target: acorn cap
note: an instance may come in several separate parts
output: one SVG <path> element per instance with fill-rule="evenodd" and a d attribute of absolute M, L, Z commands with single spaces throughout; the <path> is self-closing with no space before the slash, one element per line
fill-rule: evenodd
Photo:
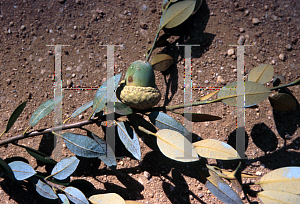
<path fill-rule="evenodd" d="M 154 106 L 159 102 L 161 98 L 161 94 L 157 87 L 153 88 L 154 87 L 150 87 L 130 86 L 127 85 L 122 87 L 124 88 L 120 92 L 119 90 L 120 95 L 116 94 L 121 102 L 133 108 L 139 109 L 140 110 L 144 110 L 150 108 Z"/>

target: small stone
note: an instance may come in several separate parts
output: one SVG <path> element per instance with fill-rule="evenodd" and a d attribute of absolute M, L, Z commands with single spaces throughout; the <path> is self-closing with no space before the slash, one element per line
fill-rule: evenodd
<path fill-rule="evenodd" d="M 70 76 L 73 78 L 77 77 L 76 76 L 76 74 L 74 73 Z"/>
<path fill-rule="evenodd" d="M 281 53 L 279 56 L 279 59 L 283 61 L 285 60 L 285 54 Z"/>
<path fill-rule="evenodd" d="M 225 85 L 226 84 L 225 80 L 221 77 L 223 76 L 218 76 L 217 79 L 217 83 Z"/>
<path fill-rule="evenodd" d="M 260 23 L 260 20 L 257 18 L 252 18 L 252 24 L 256 25 Z"/>
<path fill-rule="evenodd" d="M 79 115 L 79 119 L 81 120 L 85 117 L 83 115 Z"/>
<path fill-rule="evenodd" d="M 201 198 L 205 196 L 201 193 L 198 193 L 198 197 Z"/>
<path fill-rule="evenodd" d="M 271 63 L 273 65 L 275 65 L 276 61 L 275 63 L 275 60 L 272 60 Z"/>
<path fill-rule="evenodd" d="M 76 39 L 76 35 L 75 34 L 71 34 L 70 36 L 72 39 Z"/>
<path fill-rule="evenodd" d="M 259 58 L 256 56 L 254 56 L 253 59 L 256 60 Z"/>
<path fill-rule="evenodd" d="M 245 13 L 245 16 L 249 15 L 250 11 L 249 10 L 245 10 L 244 15 Z"/>
<path fill-rule="evenodd" d="M 64 3 L 66 1 L 64 0 L 58 0 L 59 3 Z"/>
<path fill-rule="evenodd" d="M 144 175 L 146 179 L 148 179 L 152 176 L 151 175 L 149 172 L 145 171 L 144 170 Z"/>
<path fill-rule="evenodd" d="M 210 82 L 207 80 L 205 80 L 205 84 L 208 84 Z"/>
<path fill-rule="evenodd" d="M 191 195 L 189 195 L 189 199 L 192 200 L 195 198 Z"/>
<path fill-rule="evenodd" d="M 71 80 L 67 80 L 67 87 L 71 87 L 73 83 L 72 82 Z"/>
<path fill-rule="evenodd" d="M 231 56 L 235 54 L 235 50 L 232 48 L 228 50 L 227 53 L 230 57 Z"/>
<path fill-rule="evenodd" d="M 122 161 L 121 161 L 117 164 L 123 166 L 124 162 Z"/>
<path fill-rule="evenodd" d="M 14 24 L 14 22 L 12 20 L 9 24 L 9 26 L 13 26 Z"/>
<path fill-rule="evenodd" d="M 264 9 L 266 12 L 269 8 L 268 5 L 264 5 Z"/>
<path fill-rule="evenodd" d="M 245 31 L 245 29 L 243 28 L 239 28 L 239 31 L 242 33 L 246 32 Z"/>
<path fill-rule="evenodd" d="M 32 93 L 30 91 L 27 96 L 28 99 L 32 99 Z"/>
<path fill-rule="evenodd" d="M 234 2 L 234 5 L 237 9 L 239 6 L 238 2 Z"/>
<path fill-rule="evenodd" d="M 24 26 L 23 24 L 20 28 L 21 30 L 25 30 L 26 28 L 25 24 Z"/>
<path fill-rule="evenodd" d="M 81 0 L 75 0 L 76 5 L 77 4 L 81 4 Z"/>
<path fill-rule="evenodd" d="M 151 198 L 155 197 L 154 196 L 154 195 L 151 191 L 149 194 L 150 199 Z"/>
<path fill-rule="evenodd" d="M 292 46 L 293 45 L 290 44 L 286 45 L 286 49 L 289 50 L 293 49 L 292 48 Z"/>
<path fill-rule="evenodd" d="M 236 73 L 237 73 L 237 69 L 233 69 L 233 72 Z"/>
<path fill-rule="evenodd" d="M 7 79 L 6 81 L 7 85 L 10 85 L 11 83 L 11 79 Z"/>
<path fill-rule="evenodd" d="M 258 171 L 256 173 L 257 176 L 261 176 L 262 174 L 262 172 Z"/>
<path fill-rule="evenodd" d="M 237 43 L 239 45 L 243 45 L 245 41 L 245 36 L 240 36 Z"/>
<path fill-rule="evenodd" d="M 142 22 L 141 21 L 140 26 L 142 29 L 147 29 L 148 27 L 148 25 L 146 23 Z"/>

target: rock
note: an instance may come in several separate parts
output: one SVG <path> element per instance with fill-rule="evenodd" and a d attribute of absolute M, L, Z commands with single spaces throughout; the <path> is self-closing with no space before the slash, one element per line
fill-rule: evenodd
<path fill-rule="evenodd" d="M 26 28 L 25 24 L 24 26 L 23 24 L 20 28 L 21 30 L 25 30 Z"/>
<path fill-rule="evenodd" d="M 72 39 L 76 39 L 76 35 L 75 34 L 71 34 L 70 36 Z"/>
<path fill-rule="evenodd" d="M 245 36 L 240 36 L 237 42 L 238 45 L 243 45 L 245 41 Z"/>
<path fill-rule="evenodd" d="M 142 29 L 147 29 L 148 27 L 148 25 L 146 23 L 142 22 L 141 21 L 140 26 Z"/>
<path fill-rule="evenodd" d="M 239 31 L 242 33 L 246 32 L 245 31 L 245 29 L 243 28 L 239 28 Z"/>
<path fill-rule="evenodd" d="M 79 119 L 81 120 L 85 117 L 83 115 L 79 115 Z"/>
<path fill-rule="evenodd" d="M 285 58 L 285 54 L 281 53 L 279 56 L 279 59 L 283 61 L 284 61 L 286 57 Z"/>
<path fill-rule="evenodd" d="M 286 46 L 287 51 L 288 50 L 292 50 L 292 46 L 293 45 L 289 44 L 287 45 Z"/>
<path fill-rule="evenodd" d="M 144 175 L 146 179 L 148 179 L 152 176 L 151 175 L 149 172 L 145 171 L 144 170 Z"/>
<path fill-rule="evenodd" d="M 224 85 L 226 84 L 225 80 L 221 77 L 223 76 L 218 76 L 217 79 L 217 83 Z"/>
<path fill-rule="evenodd" d="M 66 1 L 64 0 L 58 0 L 59 3 L 64 3 Z"/>
<path fill-rule="evenodd" d="M 245 13 L 245 16 L 249 15 L 250 11 L 249 10 L 245 10 L 244 15 Z"/>
<path fill-rule="evenodd" d="M 67 87 L 72 87 L 72 83 L 73 84 L 71 80 L 67 80 Z"/>
<path fill-rule="evenodd" d="M 260 20 L 257 18 L 252 18 L 252 24 L 256 25 L 260 23 Z"/>
<path fill-rule="evenodd" d="M 273 65 L 275 65 L 276 61 L 275 63 L 275 60 L 272 60 L 271 63 Z"/>
<path fill-rule="evenodd" d="M 7 85 L 10 85 L 11 83 L 11 79 L 7 79 L 6 81 Z"/>
<path fill-rule="evenodd" d="M 81 4 L 81 0 L 75 0 L 76 5 L 77 4 Z"/>
<path fill-rule="evenodd" d="M 12 20 L 9 24 L 9 26 L 13 26 L 14 24 L 14 22 Z"/>
<path fill-rule="evenodd" d="M 228 50 L 227 53 L 230 57 L 231 56 L 235 54 L 235 50 L 232 48 Z"/>

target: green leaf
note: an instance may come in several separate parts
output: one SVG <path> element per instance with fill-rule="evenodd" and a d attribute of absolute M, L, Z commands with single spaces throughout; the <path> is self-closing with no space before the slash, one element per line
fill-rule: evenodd
<path fill-rule="evenodd" d="M 29 126 L 33 127 L 34 126 L 44 117 L 50 113 L 54 108 L 57 104 L 61 102 L 63 96 L 59 96 L 54 102 L 54 99 L 50 99 L 45 102 L 42 104 L 35 110 L 30 119 Z"/>
<path fill-rule="evenodd" d="M 184 135 L 187 135 L 188 133 L 187 129 L 180 123 L 169 115 L 162 112 L 161 112 L 156 111 L 152 112 L 148 115 L 150 119 L 150 120 L 154 125 L 160 129 L 170 129 L 179 132 Z"/>
<path fill-rule="evenodd" d="M 173 63 L 174 62 L 173 58 L 169 55 L 165 54 L 156 54 L 156 56 L 155 54 L 151 60 L 151 65 L 154 70 L 159 71 L 164 71 L 168 69 Z"/>
<path fill-rule="evenodd" d="M 117 122 L 117 129 L 119 137 L 122 142 L 126 148 L 136 159 L 141 160 L 141 153 L 139 141 L 137 136 L 133 129 L 130 126 L 128 122 Z"/>
<path fill-rule="evenodd" d="M 93 100 L 90 101 L 83 105 L 74 112 L 70 117 L 71 118 L 73 118 L 79 115 L 83 112 L 89 108 L 93 105 Z"/>
<path fill-rule="evenodd" d="M 49 156 L 41 152 L 30 147 L 28 147 L 23 145 L 15 144 L 18 146 L 25 148 L 28 153 L 33 157 L 42 162 L 52 164 L 56 164 L 57 162 L 49 157 Z"/>
<path fill-rule="evenodd" d="M 89 203 L 85 196 L 81 191 L 76 188 L 72 187 L 67 187 L 64 191 L 69 200 L 73 202 L 73 203 L 80 204 L 89 204 Z"/>
<path fill-rule="evenodd" d="M 65 143 L 68 149 L 71 151 L 76 155 L 88 158 L 93 158 L 101 156 L 105 154 L 106 153 L 102 147 L 96 142 L 90 138 L 86 136 L 81 135 L 72 133 L 63 133 L 63 136 L 62 134 Z"/>
<path fill-rule="evenodd" d="M 70 203 L 67 197 L 65 196 L 67 195 L 62 194 L 58 194 L 59 197 L 62 203 L 63 204 L 70 204 Z"/>
<path fill-rule="evenodd" d="M 166 156 L 171 159 L 182 162 L 191 162 L 198 161 L 199 159 L 195 148 L 194 148 L 192 143 L 186 138 L 183 135 L 176 131 L 167 129 L 161 129 L 155 134 L 159 136 L 157 139 L 157 144 L 161 152 Z"/>
<path fill-rule="evenodd" d="M 124 104 L 119 102 L 107 102 L 110 103 L 114 103 L 114 109 L 110 110 L 120 115 L 129 115 L 133 113 L 132 109 Z M 109 108 L 111 106 L 107 106 L 108 104 L 105 105 Z"/>
<path fill-rule="evenodd" d="M 300 190 L 300 167 L 283 167 L 270 172 L 263 176 L 257 184 L 261 185 L 262 188 L 267 191 L 268 190 L 273 190 L 289 192 L 290 193 L 299 194 Z"/>
<path fill-rule="evenodd" d="M 281 191 L 269 190 L 265 191 L 263 191 L 258 193 L 258 196 L 263 203 L 266 204 L 293 204 L 300 203 L 300 196 L 295 194 L 290 193 Z"/>
<path fill-rule="evenodd" d="M 108 79 L 109 80 L 105 81 L 97 91 L 94 98 L 93 103 L 93 114 L 96 113 L 100 112 L 105 106 L 106 100 L 106 98 L 109 102 L 115 93 L 115 88 L 117 88 L 119 81 L 122 75 L 122 73 L 121 73 L 117 75 Z M 114 83 L 114 86 L 108 86 L 107 88 L 107 84 L 108 84 L 110 85 Z M 111 94 L 108 94 L 109 93 Z"/>
<path fill-rule="evenodd" d="M 279 111 L 291 111 L 295 110 L 296 106 L 296 102 L 293 98 L 293 97 L 288 94 L 284 93 L 278 93 L 268 97 L 270 103 L 274 110 Z"/>
<path fill-rule="evenodd" d="M 201 98 L 200 97 L 200 101 L 204 101 L 209 99 L 220 91 L 221 90 L 217 90 L 215 91 L 210 93 L 206 95 Z"/>
<path fill-rule="evenodd" d="M 10 117 L 6 126 L 6 129 L 5 130 L 0 136 L 1 137 L 3 133 L 7 133 L 13 125 L 24 109 L 26 105 L 27 101 L 26 101 L 22 103 L 15 109 Z"/>
<path fill-rule="evenodd" d="M 240 157 L 238 153 L 234 148 L 227 144 L 218 140 L 212 139 L 206 139 L 193 143 L 193 145 L 199 155 L 200 156 L 206 158 L 218 159 L 223 160 L 227 160 L 240 159 Z"/>
<path fill-rule="evenodd" d="M 187 116 L 187 119 L 190 120 L 190 118 L 192 122 L 200 122 L 213 121 L 222 119 L 221 117 L 207 114 L 197 113 L 180 113 L 180 115 L 185 116 Z"/>
<path fill-rule="evenodd" d="M 107 142 L 95 134 L 91 132 L 90 132 L 95 141 L 100 145 L 100 146 L 105 147 L 106 154 L 102 156 L 97 157 L 101 160 L 109 167 L 114 171 L 116 170 L 116 166 L 117 166 L 116 162 L 116 158 L 112 148 L 111 147 Z"/>
<path fill-rule="evenodd" d="M 58 198 L 58 197 L 50 186 L 40 180 L 36 178 L 32 178 L 31 180 L 32 180 L 35 186 L 37 192 L 42 196 L 46 198 L 51 199 L 53 200 Z"/>
<path fill-rule="evenodd" d="M 93 204 L 113 204 L 111 203 L 118 204 L 125 204 L 125 201 L 122 197 L 115 193 L 108 193 L 104 194 L 100 194 L 94 195 L 90 197 L 89 196 L 89 201 Z"/>
<path fill-rule="evenodd" d="M 55 179 L 62 180 L 63 180 L 69 177 L 76 169 L 79 163 L 79 159 L 77 159 L 74 155 L 73 157 L 65 158 L 58 162 L 54 167 L 51 173 Z"/>
<path fill-rule="evenodd" d="M 249 81 L 245 81 L 244 86 L 245 84 L 245 106 L 243 107 L 249 107 L 257 104 L 266 99 L 270 93 L 269 89 L 263 85 L 255 82 Z M 221 101 L 228 105 L 235 106 L 237 106 L 237 82 L 234 82 L 229 84 L 222 88 L 218 94 L 218 98 L 225 98 Z"/>
<path fill-rule="evenodd" d="M 232 204 L 243 204 L 243 202 L 237 193 L 224 181 L 219 177 L 213 171 L 209 170 L 210 176 L 208 177 L 206 182 L 205 185 L 218 199 L 225 203 Z"/>
<path fill-rule="evenodd" d="M 182 1 L 172 5 L 165 11 L 161 17 L 160 21 L 160 25 L 159 27 L 160 29 L 164 27 L 167 28 L 172 28 L 177 26 L 184 22 L 193 12 L 195 7 L 196 1 Z"/>
<path fill-rule="evenodd" d="M 194 15 L 200 8 L 202 4 L 202 0 L 196 0 L 195 8 L 194 9 L 192 15 Z"/>
<path fill-rule="evenodd" d="M 36 174 L 36 173 L 32 167 L 28 164 L 24 162 L 20 161 L 15 161 L 8 164 L 12 170 L 17 181 L 18 180 L 23 180 L 28 178 Z"/>
<path fill-rule="evenodd" d="M 270 81 L 273 77 L 274 73 L 274 69 L 272 65 L 268 64 L 263 64 L 256 67 L 251 70 L 248 76 L 248 81 L 251 81 L 256 82 L 262 84 L 264 84 Z"/>
<path fill-rule="evenodd" d="M 16 179 L 12 170 L 10 166 L 1 158 L 0 159 L 0 167 L 5 174 L 13 181 L 17 180 Z"/>

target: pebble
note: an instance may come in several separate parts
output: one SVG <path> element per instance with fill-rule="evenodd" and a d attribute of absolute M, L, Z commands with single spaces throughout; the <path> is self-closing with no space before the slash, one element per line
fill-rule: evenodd
<path fill-rule="evenodd" d="M 224 79 L 223 80 L 222 76 L 218 76 L 217 79 L 217 83 L 219 83 L 225 85 L 226 83 Z"/>
<path fill-rule="evenodd" d="M 271 63 L 273 65 L 275 65 L 276 61 L 275 63 L 275 60 L 272 60 Z"/>
<path fill-rule="evenodd" d="M 71 34 L 70 36 L 72 39 L 76 39 L 76 35 L 75 34 Z"/>
<path fill-rule="evenodd" d="M 290 44 L 286 45 L 286 49 L 289 50 L 293 49 L 292 48 L 292 46 L 293 45 Z"/>
<path fill-rule="evenodd" d="M 72 85 L 72 81 L 71 80 L 67 80 L 67 87 L 71 87 Z"/>
<path fill-rule="evenodd" d="M 144 170 L 144 175 L 146 179 L 148 179 L 152 176 L 151 175 L 149 172 L 145 171 Z"/>
<path fill-rule="evenodd" d="M 14 24 L 14 22 L 12 20 L 9 24 L 9 26 L 13 26 Z"/>
<path fill-rule="evenodd" d="M 279 56 L 279 59 L 283 61 L 285 60 L 285 54 L 281 53 Z"/>
<path fill-rule="evenodd" d="M 205 84 L 208 84 L 210 82 L 207 80 L 205 80 Z"/>
<path fill-rule="evenodd" d="M 252 18 L 252 24 L 256 25 L 260 23 L 260 20 L 257 18 Z"/>
<path fill-rule="evenodd" d="M 76 77 L 76 74 L 74 72 L 71 76 L 72 78 Z"/>
<path fill-rule="evenodd" d="M 254 56 L 253 59 L 256 60 L 259 58 L 256 56 Z"/>
<path fill-rule="evenodd" d="M 243 45 L 245 41 L 245 36 L 240 36 L 237 42 L 238 45 Z"/>
<path fill-rule="evenodd" d="M 227 53 L 230 57 L 231 56 L 235 54 L 235 50 L 232 48 L 228 50 Z"/>
<path fill-rule="evenodd" d="M 262 172 L 258 171 L 256 173 L 257 176 L 261 176 L 262 174 Z"/>
<path fill-rule="evenodd" d="M 58 0 L 59 3 L 64 3 L 66 1 L 64 0 Z"/>
<path fill-rule="evenodd" d="M 140 22 L 140 27 L 143 29 L 147 29 L 148 27 L 148 25 L 146 23 L 142 22 Z"/>
<path fill-rule="evenodd" d="M 241 33 L 245 32 L 245 29 L 243 28 L 239 28 L 239 30 Z"/>
<path fill-rule="evenodd" d="M 83 115 L 79 115 L 79 119 L 81 120 L 85 117 Z"/>
<path fill-rule="evenodd" d="M 245 10 L 244 15 L 245 13 L 245 16 L 249 15 L 250 11 L 249 10 Z"/>
<path fill-rule="evenodd" d="M 81 4 L 81 0 L 75 0 L 76 5 L 77 4 Z"/>
<path fill-rule="evenodd" d="M 6 81 L 7 85 L 10 85 L 11 83 L 11 79 L 7 79 Z"/>
<path fill-rule="evenodd" d="M 25 30 L 26 28 L 25 24 L 24 26 L 23 24 L 20 28 L 21 30 Z"/>

